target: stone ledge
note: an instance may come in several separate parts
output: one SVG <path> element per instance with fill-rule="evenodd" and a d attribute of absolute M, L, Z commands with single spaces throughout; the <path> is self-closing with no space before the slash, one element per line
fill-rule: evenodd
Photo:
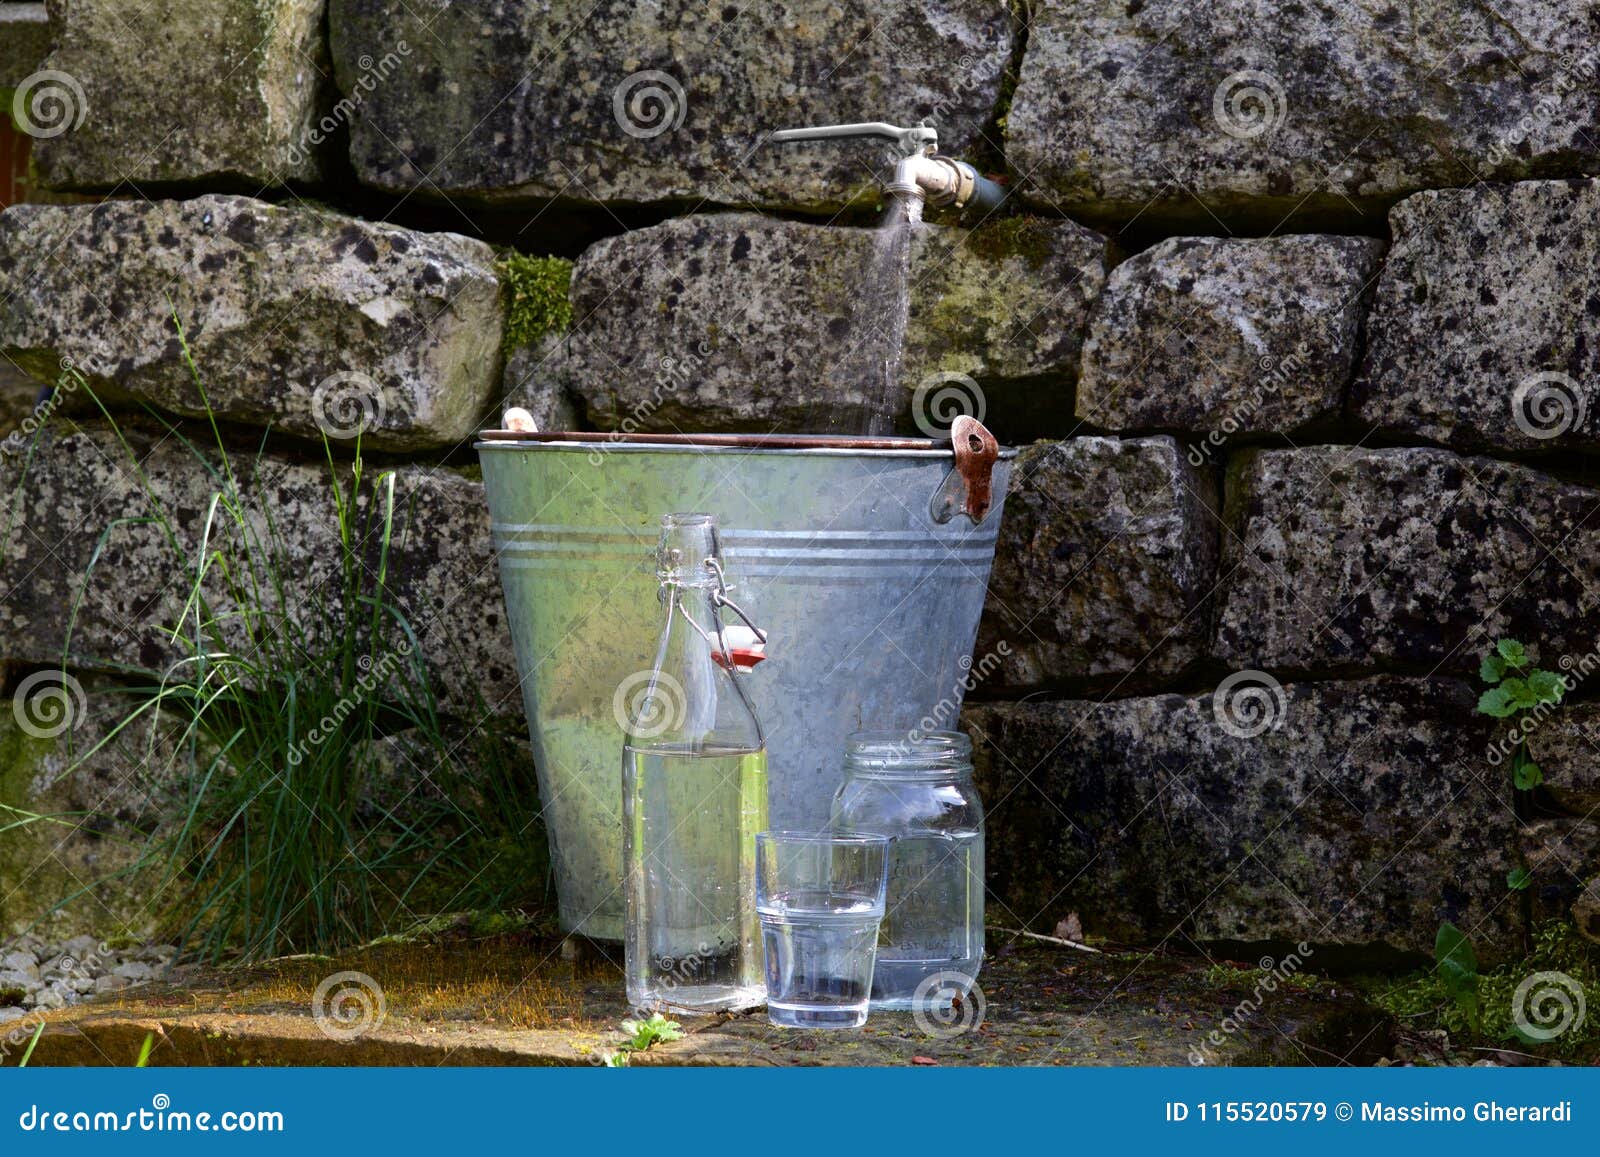
<path fill-rule="evenodd" d="M 1277 232 L 1291 215 L 1373 231 L 1392 200 L 1423 188 L 1539 176 L 1579 176 L 1593 170 L 1600 154 L 1587 131 L 1600 108 L 1593 80 L 1597 59 L 1587 0 L 1520 6 L 1514 22 L 1485 7 L 1435 0 L 1407 6 L 1279 5 L 1268 20 L 1252 0 L 1223 0 L 1200 6 L 1185 0 L 1043 0 L 1035 13 L 1018 87 L 1006 124 L 1008 162 L 1027 177 L 1025 195 L 1038 204 L 1107 221 L 1180 222 L 1191 231 L 1216 232 L 1219 220 Z"/>
<path fill-rule="evenodd" d="M 53 384 L 68 364 L 111 401 L 136 398 L 179 413 L 264 425 L 314 441 L 352 442 L 359 429 L 366 448 L 409 450 L 456 445 L 470 437 L 500 385 L 503 308 L 490 246 L 451 233 L 423 233 L 327 212 L 230 195 L 207 195 L 184 201 L 127 201 L 77 206 L 18 205 L 0 214 L 0 351 L 42 381 Z M 174 314 L 184 327 L 195 367 L 187 365 L 174 328 Z M 74 402 L 94 413 L 86 398 Z"/>
<path fill-rule="evenodd" d="M 562 357 L 547 359 L 547 371 L 583 400 L 589 424 L 605 430 L 866 433 L 896 428 L 913 435 L 948 429 L 955 412 L 976 413 L 1004 438 L 1033 428 L 1070 429 L 1070 392 L 1090 304 L 1105 280 L 1106 239 L 1069 221 L 1006 219 L 968 230 L 929 225 L 903 230 L 830 227 L 744 213 L 696 214 L 602 240 L 585 251 L 573 268 L 573 322 Z"/>
<path fill-rule="evenodd" d="M 351 161 L 360 180 L 390 192 L 514 205 L 559 201 L 611 204 L 749 205 L 827 212 L 878 194 L 871 169 L 884 168 L 882 142 L 769 144 L 765 137 L 780 128 L 876 120 L 909 125 L 928 118 L 939 127 L 941 150 L 969 160 L 999 97 L 1013 42 L 1013 19 L 1004 5 L 966 0 L 796 0 L 783 4 L 709 6 L 687 0 L 608 0 L 578 8 L 513 4 L 420 6 L 392 0 L 332 0 L 329 31 L 337 78 L 343 92 L 360 97 L 350 128 Z"/>
<path fill-rule="evenodd" d="M 1531 822 L 1519 833 L 1524 866 L 1531 876 L 1525 893 L 1530 912 L 1530 926 L 1536 928 L 1547 921 L 1572 920 L 1582 935 L 1600 943 L 1600 843 L 1600 826 L 1593 812 L 1586 818 L 1545 818 Z"/>
<path fill-rule="evenodd" d="M 324 35 L 324 0 L 162 0 L 131 6 L 120 0 L 50 0 L 55 34 L 53 51 L 42 66 L 71 76 L 65 108 L 73 127 L 40 141 L 34 156 L 43 183 L 49 188 L 78 191 L 110 191 L 210 184 L 254 192 L 265 187 L 318 179 L 322 174 L 317 121 L 331 102 L 332 86 Z"/>
<path fill-rule="evenodd" d="M 1092 312 L 1077 396 L 1077 416 L 1094 427 L 1107 430 L 1210 432 L 1202 461 L 1221 461 L 1226 438 L 1288 432 L 1338 416 L 1355 367 L 1365 298 L 1376 275 L 1384 245 L 1374 239 L 1310 234 L 1261 239 L 1190 237 L 1168 239 L 1116 266 Z"/>
<path fill-rule="evenodd" d="M 1596 349 L 1600 344 L 1600 279 L 1595 272 L 1595 238 L 1600 229 L 1600 181 L 1534 181 L 1422 192 L 1401 202 L 1389 213 L 1394 242 L 1382 272 L 1367 323 L 1368 349 L 1350 404 L 1361 423 L 1466 449 L 1527 452 L 1600 451 L 1600 392 L 1596 383 Z"/>
<path fill-rule="evenodd" d="M 127 1065 L 149 1035 L 155 1037 L 151 1065 L 595 1065 L 622 1042 L 616 1025 L 628 1015 L 619 968 L 601 959 L 580 967 L 554 959 L 553 947 L 498 939 L 454 946 L 408 946 L 348 960 L 281 964 L 243 974 L 191 975 L 179 985 L 153 986 L 51 1015 L 33 1058 L 33 1065 Z M 687 1036 L 630 1058 L 638 1066 L 1029 1065 L 1187 1065 L 1203 1047 L 1211 1064 L 1370 1064 L 1390 1045 L 1386 1017 L 1338 984 L 1308 975 L 1271 993 L 1234 1034 L 1219 1029 L 1253 993 L 1253 964 L 1214 972 L 1204 960 L 1114 953 L 1096 956 L 1023 942 L 1013 945 L 991 932 L 991 954 L 980 977 L 986 1004 L 981 1029 L 947 1036 L 928 1036 L 907 1013 L 875 1014 L 862 1030 L 814 1032 L 773 1028 L 761 1012 L 718 1018 L 679 1017 Z M 348 1042 L 328 1039 L 310 1016 L 311 993 L 321 976 L 357 967 L 385 989 L 387 1017 L 382 1025 Z M 537 994 L 517 1017 L 486 1011 L 518 986 Z M 547 1022 L 552 1015 L 564 1021 L 559 1027 L 514 1027 L 516 1019 Z"/>
<path fill-rule="evenodd" d="M 1500 723 L 1508 752 L 1514 744 L 1508 733 L 1514 728 L 1527 738 L 1530 754 L 1544 772 L 1544 789 L 1565 811 L 1580 816 L 1593 816 L 1600 807 L 1600 703 L 1582 702 L 1557 706 L 1546 714 L 1535 713 L 1527 717 L 1506 719 Z M 1557 665 L 1578 687 L 1600 666 L 1592 656 L 1585 655 L 1579 663 Z"/>

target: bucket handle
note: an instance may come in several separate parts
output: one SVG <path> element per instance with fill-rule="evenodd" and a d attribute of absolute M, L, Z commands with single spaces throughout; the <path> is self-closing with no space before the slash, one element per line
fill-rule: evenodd
<path fill-rule="evenodd" d="M 992 472 L 999 455 L 999 443 L 986 427 L 971 415 L 961 415 L 952 423 L 951 434 L 955 464 L 934 494 L 930 507 L 930 516 L 936 524 L 946 524 L 963 512 L 975 524 L 981 523 L 992 506 Z"/>

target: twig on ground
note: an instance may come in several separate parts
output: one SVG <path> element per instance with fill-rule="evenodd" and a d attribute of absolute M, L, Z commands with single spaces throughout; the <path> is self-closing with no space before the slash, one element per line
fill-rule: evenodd
<path fill-rule="evenodd" d="M 1026 930 L 1006 928 L 997 926 L 989 926 L 989 930 L 1002 933 L 1019 936 L 1042 942 L 1069 948 L 1093 954 L 1103 954 L 1101 950 L 1080 942 L 1032 932 Z"/>
<path fill-rule="evenodd" d="M 1503 1054 L 1510 1056 L 1523 1057 L 1546 1065 L 1550 1064 L 1550 1058 L 1516 1050 L 1491 1046 L 1468 1046 L 1468 1051 L 1478 1051 Z"/>

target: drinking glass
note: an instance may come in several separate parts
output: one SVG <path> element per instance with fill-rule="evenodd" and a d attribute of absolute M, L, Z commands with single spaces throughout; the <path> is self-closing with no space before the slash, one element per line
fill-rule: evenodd
<path fill-rule="evenodd" d="M 818 833 L 771 831 L 757 835 L 757 911 L 761 921 L 769 1018 L 774 1025 L 808 1028 L 848 1028 L 862 1026 L 867 1020 L 879 929 L 884 914 L 890 840 L 885 835 L 857 832 Z"/>

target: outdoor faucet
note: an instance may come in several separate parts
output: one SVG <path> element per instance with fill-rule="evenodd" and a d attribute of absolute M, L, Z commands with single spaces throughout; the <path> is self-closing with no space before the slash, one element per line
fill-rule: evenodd
<path fill-rule="evenodd" d="M 970 164 L 937 154 L 937 130 L 929 126 L 898 127 L 882 122 L 869 122 L 774 131 L 770 139 L 779 142 L 850 139 L 878 139 L 890 141 L 899 156 L 893 178 L 885 188 L 908 221 L 920 221 L 924 202 L 961 209 L 970 207 L 987 213 L 999 208 L 1008 193 L 1004 187 L 981 176 Z"/>

